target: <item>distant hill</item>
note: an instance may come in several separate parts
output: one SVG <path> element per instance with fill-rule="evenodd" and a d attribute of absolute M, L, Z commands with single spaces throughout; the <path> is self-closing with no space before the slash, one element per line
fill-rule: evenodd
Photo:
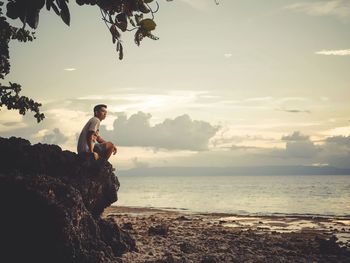
<path fill-rule="evenodd" d="M 127 175 L 140 175 L 144 176 L 149 175 L 158 175 L 162 176 L 181 175 L 350 175 L 350 168 L 339 168 L 328 166 L 252 166 L 248 167 L 150 167 L 134 168 L 129 170 L 119 171 L 118 174 L 122 176 Z"/>

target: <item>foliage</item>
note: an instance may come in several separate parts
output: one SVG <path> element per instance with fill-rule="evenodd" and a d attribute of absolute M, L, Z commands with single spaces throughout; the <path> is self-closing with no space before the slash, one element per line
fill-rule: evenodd
<path fill-rule="evenodd" d="M 7 10 L 5 17 L 0 9 L 0 78 L 3 79 L 10 72 L 9 51 L 9 41 L 14 40 L 24 42 L 31 41 L 35 38 L 33 33 L 25 29 L 27 24 L 32 29 L 38 28 L 40 12 L 44 6 L 50 11 L 52 9 L 62 19 L 65 24 L 70 25 L 70 12 L 67 4 L 69 0 L 9 0 L 6 6 Z M 151 33 L 156 27 L 154 20 L 154 15 L 158 10 L 159 6 L 157 2 L 153 4 L 153 0 L 76 0 L 77 5 L 89 5 L 96 6 L 100 9 L 102 17 L 111 34 L 113 43 L 116 43 L 116 50 L 119 55 L 119 59 L 123 59 L 123 47 L 121 39 L 121 32 L 130 31 L 135 31 L 134 38 L 136 44 L 140 45 L 141 40 L 146 37 L 156 40 L 159 39 Z M 21 89 L 20 84 L 12 83 L 8 86 L 4 86 L 0 84 L 0 109 L 4 104 L 9 109 L 18 109 L 20 114 L 24 115 L 29 110 L 35 112 L 34 118 L 39 122 L 45 118 L 44 114 L 40 113 L 39 107 L 42 105 L 24 96 L 19 96 Z M 19 19 L 22 23 L 24 27 L 20 28 L 12 26 L 7 22 L 6 17 L 16 20 Z M 151 6 L 151 4 L 156 6 L 154 11 Z M 0 0 L 0 6 L 4 5 Z M 147 15 L 151 17 L 144 17 Z"/>
<path fill-rule="evenodd" d="M 19 84 L 13 83 L 10 82 L 10 86 L 6 87 L 7 86 L 1 86 L 0 91 L 0 107 L 4 105 L 6 105 L 9 110 L 15 109 L 19 110 L 19 114 L 25 115 L 26 111 L 30 110 L 35 112 L 34 116 L 37 120 L 39 122 L 45 118 L 44 114 L 40 113 L 39 106 L 40 108 L 41 104 L 36 102 L 29 98 L 24 96 L 19 96 L 20 90 L 21 92 L 21 87 Z"/>
<path fill-rule="evenodd" d="M 22 42 L 33 41 L 35 38 L 33 33 L 23 28 L 19 28 L 12 26 L 8 23 L 3 15 L 1 8 L 0 10 L 0 78 L 4 79 L 6 75 L 10 73 L 9 51 L 9 47 L 8 45 L 11 40 L 16 40 Z M 21 86 L 16 83 L 9 83 L 9 86 L 3 86 L 0 82 L 0 108 L 5 105 L 9 110 L 14 109 L 19 110 L 19 113 L 23 115 L 29 110 L 35 112 L 34 116 L 37 120 L 39 122 L 43 120 L 45 116 L 40 112 L 39 108 L 41 105 L 40 103 L 36 102 L 29 98 L 24 96 L 20 96 Z M 2 6 L 4 2 L 0 2 L 0 6 Z"/>
<path fill-rule="evenodd" d="M 153 0 L 76 0 L 77 5 L 89 5 L 96 6 L 100 9 L 103 21 L 105 22 L 111 34 L 113 43 L 115 43 L 117 51 L 121 60 L 123 57 L 123 48 L 121 38 L 121 32 L 130 31 L 135 31 L 135 42 L 138 46 L 144 37 L 148 37 L 154 40 L 159 39 L 151 33 L 156 28 L 156 24 L 154 21 L 154 14 L 158 11 L 159 7 L 158 3 L 155 1 L 155 11 L 151 6 Z M 60 16 L 65 24 L 70 25 L 70 12 L 67 4 L 70 0 L 8 0 L 6 16 L 14 20 L 19 19 L 23 24 L 23 28 L 27 25 L 33 29 L 36 29 L 39 23 L 39 15 L 41 10 L 45 5 L 47 10 L 52 10 L 59 16 Z M 151 16 L 149 18 L 145 17 L 147 15 Z"/>

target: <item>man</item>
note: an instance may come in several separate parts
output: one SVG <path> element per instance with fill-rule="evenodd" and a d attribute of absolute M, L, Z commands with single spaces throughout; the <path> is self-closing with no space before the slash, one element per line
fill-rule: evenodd
<path fill-rule="evenodd" d="M 86 124 L 83 128 L 80 134 L 77 147 L 78 154 L 83 153 L 93 153 L 95 160 L 96 160 L 102 157 L 108 160 L 112 153 L 116 155 L 117 149 L 113 143 L 106 141 L 99 136 L 99 132 L 100 122 L 106 118 L 107 112 L 107 106 L 103 104 L 99 104 L 94 107 L 93 112 L 94 110 L 94 116 Z"/>

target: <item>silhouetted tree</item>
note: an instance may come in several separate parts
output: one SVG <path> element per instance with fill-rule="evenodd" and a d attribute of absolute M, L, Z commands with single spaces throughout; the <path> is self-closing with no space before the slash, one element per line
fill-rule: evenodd
<path fill-rule="evenodd" d="M 9 0 L 6 6 L 7 11 L 5 16 L 2 9 L 4 2 L 0 0 L 0 78 L 3 79 L 10 71 L 9 41 L 14 40 L 22 42 L 32 41 L 35 39 L 34 32 L 25 29 L 27 25 L 32 29 L 36 29 L 39 23 L 39 17 L 41 9 L 45 6 L 48 11 L 53 10 L 69 27 L 70 21 L 70 12 L 67 4 L 69 0 Z M 121 42 L 121 33 L 127 31 L 135 31 L 134 38 L 136 44 L 140 45 L 141 40 L 146 37 L 156 40 L 159 39 L 151 33 L 155 28 L 154 15 L 158 10 L 159 6 L 157 2 L 153 3 L 153 0 L 76 0 L 77 5 L 91 5 L 96 6 L 100 9 L 102 18 L 111 33 L 112 40 L 116 45 L 116 50 L 119 56 L 119 59 L 123 59 L 123 46 Z M 9 109 L 17 109 L 22 116 L 29 110 L 35 112 L 34 116 L 38 122 L 42 121 L 45 116 L 40 111 L 41 104 L 27 97 L 19 95 L 22 86 L 14 82 L 4 87 L 0 82 L 0 107 L 5 106 Z M 15 20 L 19 19 L 23 25 L 21 28 L 13 26 L 8 23 L 7 18 Z"/>

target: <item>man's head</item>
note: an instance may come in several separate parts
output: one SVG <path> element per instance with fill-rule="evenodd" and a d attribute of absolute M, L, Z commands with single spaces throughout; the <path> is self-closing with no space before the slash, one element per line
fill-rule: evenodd
<path fill-rule="evenodd" d="M 96 105 L 93 110 L 94 112 L 94 116 L 101 120 L 101 121 L 105 119 L 107 114 L 107 106 L 103 104 L 98 104 L 100 105 Z"/>

